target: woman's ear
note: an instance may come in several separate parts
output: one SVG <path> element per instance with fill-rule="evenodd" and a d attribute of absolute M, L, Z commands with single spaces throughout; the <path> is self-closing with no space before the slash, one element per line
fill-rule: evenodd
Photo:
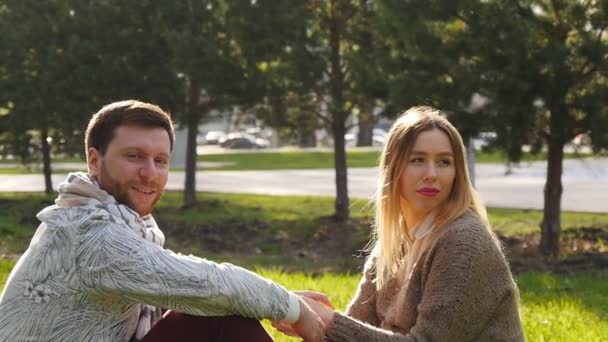
<path fill-rule="evenodd" d="M 88 149 L 87 158 L 87 163 L 88 171 L 90 175 L 95 177 L 99 175 L 101 169 L 102 157 L 101 153 L 96 149 L 92 147 Z"/>

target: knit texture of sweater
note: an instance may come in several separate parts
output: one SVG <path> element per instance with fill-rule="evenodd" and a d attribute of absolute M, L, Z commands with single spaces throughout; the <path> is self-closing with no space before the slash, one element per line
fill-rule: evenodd
<path fill-rule="evenodd" d="M 518 291 L 504 255 L 492 236 L 477 216 L 470 211 L 461 217 L 445 226 L 427 250 L 422 253 L 409 276 L 401 269 L 377 291 L 375 281 L 375 259 L 370 257 L 365 267 L 363 276 L 356 293 L 344 316 L 336 311 L 325 341 L 331 342 L 354 341 L 376 342 L 423 341 L 524 341 L 518 306 Z"/>

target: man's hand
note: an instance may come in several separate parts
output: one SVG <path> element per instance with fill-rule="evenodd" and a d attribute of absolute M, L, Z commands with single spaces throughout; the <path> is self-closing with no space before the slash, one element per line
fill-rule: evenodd
<path fill-rule="evenodd" d="M 328 306 L 325 302 L 318 301 L 309 297 L 301 297 L 310 307 L 318 316 L 322 321 L 325 329 L 324 334 L 326 334 L 330 327 L 333 321 L 333 308 Z"/>
<path fill-rule="evenodd" d="M 299 336 L 306 342 L 322 342 L 325 335 L 325 326 L 319 316 L 308 305 L 303 298 L 300 298 L 300 315 L 298 321 L 290 325 L 284 322 L 276 321 L 272 322 L 273 327 L 274 327 L 283 333 L 289 336 Z"/>
<path fill-rule="evenodd" d="M 325 294 L 319 292 L 309 291 L 294 291 L 292 292 L 301 297 L 306 297 L 314 300 L 321 303 L 322 304 L 328 308 L 332 310 L 335 309 L 333 305 Z"/>

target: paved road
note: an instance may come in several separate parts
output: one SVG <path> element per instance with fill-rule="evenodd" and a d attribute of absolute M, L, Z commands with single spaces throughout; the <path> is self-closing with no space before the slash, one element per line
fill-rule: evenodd
<path fill-rule="evenodd" d="M 282 170 L 260 171 L 205 171 L 197 173 L 197 190 L 219 192 L 271 194 L 297 194 L 331 196 L 335 195 L 334 170 Z M 523 163 L 512 174 L 505 176 L 505 166 L 497 164 L 478 164 L 476 171 L 476 185 L 484 200 L 489 206 L 498 207 L 541 209 L 543 205 L 543 190 L 546 171 L 544 162 Z M 568 160 L 564 161 L 562 208 L 566 210 L 593 212 L 608 212 L 608 159 L 598 159 Z M 352 197 L 369 198 L 373 195 L 377 178 L 377 171 L 373 168 L 349 169 L 349 192 Z M 0 191 L 43 191 L 42 175 L 0 175 Z M 169 178 L 168 190 L 183 190 L 184 172 L 172 172 Z M 66 176 L 58 174 L 53 176 L 53 183 L 56 187 Z"/>

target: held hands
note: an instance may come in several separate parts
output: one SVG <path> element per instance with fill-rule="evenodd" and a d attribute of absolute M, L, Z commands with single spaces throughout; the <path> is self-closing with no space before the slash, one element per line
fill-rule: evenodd
<path fill-rule="evenodd" d="M 326 295 L 315 292 L 303 291 L 293 292 L 300 296 L 300 316 L 298 320 L 291 325 L 280 321 L 273 321 L 272 324 L 276 329 L 289 336 L 299 337 L 303 338 L 305 342 L 321 342 L 326 334 L 333 317 L 333 307 Z"/>

